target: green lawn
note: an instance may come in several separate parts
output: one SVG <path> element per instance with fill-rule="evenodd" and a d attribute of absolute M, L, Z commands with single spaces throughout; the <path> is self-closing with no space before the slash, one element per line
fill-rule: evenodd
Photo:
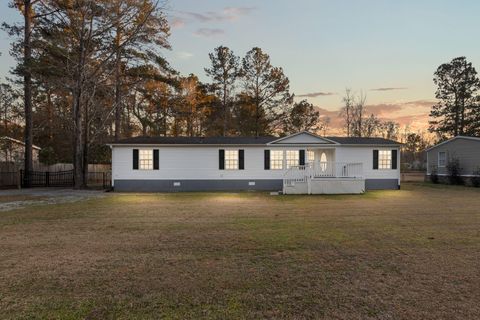
<path fill-rule="evenodd" d="M 401 191 L 380 191 L 354 196 L 272 196 L 261 193 L 225 194 L 221 193 L 159 194 L 116 194 L 80 202 L 37 206 L 0 213 L 0 318 L 91 319 L 246 319 L 478 319 L 480 315 L 480 189 L 405 183 Z"/>

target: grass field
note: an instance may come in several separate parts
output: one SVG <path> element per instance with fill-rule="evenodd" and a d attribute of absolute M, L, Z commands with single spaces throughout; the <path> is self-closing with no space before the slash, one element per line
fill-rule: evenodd
<path fill-rule="evenodd" d="M 119 194 L 71 203 L 32 206 L 22 209 L 0 212 L 0 318 L 93 319 L 256 319 L 263 318 L 288 319 L 479 319 L 480 312 L 480 189 L 405 183 L 401 191 L 380 191 L 354 196 L 274 196 L 256 193 L 224 194 L 220 193 L 162 194 Z"/>

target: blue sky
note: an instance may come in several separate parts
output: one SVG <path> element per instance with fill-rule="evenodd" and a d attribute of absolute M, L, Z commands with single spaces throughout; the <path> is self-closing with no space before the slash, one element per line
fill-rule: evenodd
<path fill-rule="evenodd" d="M 480 69 L 480 18 L 480 1 L 468 0 L 401 0 L 315 0 L 256 0 L 230 1 L 208 0 L 172 0 L 168 5 L 168 14 L 172 27 L 171 43 L 172 50 L 165 53 L 172 66 L 184 74 L 195 73 L 203 80 L 207 80 L 203 68 L 209 64 L 208 54 L 218 45 L 228 46 L 238 55 L 242 56 L 254 46 L 259 46 L 270 55 L 274 65 L 283 67 L 291 82 L 292 91 L 298 96 L 309 95 L 308 100 L 321 108 L 328 116 L 334 116 L 341 104 L 341 97 L 346 87 L 364 91 L 372 110 L 384 118 L 396 119 L 404 124 L 411 122 L 414 127 L 423 124 L 434 96 L 433 73 L 438 65 L 462 54 Z M 0 36 L 0 77 L 5 76 L 13 62 L 8 56 L 8 38 L 3 32 Z M 17 13 L 6 6 L 6 0 L 0 0 L 0 19 L 10 21 L 18 18 Z"/>

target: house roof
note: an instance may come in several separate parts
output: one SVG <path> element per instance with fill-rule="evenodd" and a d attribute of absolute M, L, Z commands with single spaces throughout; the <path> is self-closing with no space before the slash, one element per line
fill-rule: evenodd
<path fill-rule="evenodd" d="M 109 144 L 114 146 L 117 145 L 262 145 L 273 144 L 277 141 L 282 140 L 277 137 L 270 136 L 258 137 L 169 137 L 157 136 L 155 137 L 143 136 L 128 138 Z M 324 137 L 324 139 L 331 141 L 331 144 L 352 145 L 401 145 L 398 142 L 391 140 L 380 138 L 367 138 L 345 137 Z"/>
<path fill-rule="evenodd" d="M 400 145 L 400 143 L 396 141 L 382 138 L 372 137 L 325 137 L 328 139 L 340 144 L 355 145 L 377 145 L 375 144 L 384 145 Z"/>
<path fill-rule="evenodd" d="M 0 140 L 7 140 L 24 146 L 25 144 L 24 142 L 7 136 L 2 136 L 1 138 L 0 136 Z M 41 150 L 41 148 L 35 145 L 32 145 L 33 150 L 34 149 Z"/>
<path fill-rule="evenodd" d="M 151 145 L 160 144 L 187 145 L 233 145 L 244 144 L 249 145 L 253 144 L 260 145 L 264 145 L 279 138 L 270 136 L 264 137 L 169 137 L 157 136 L 155 137 L 143 136 L 127 138 L 111 144 L 114 145 L 121 145 L 125 144 L 129 145 L 140 144 L 153 144 Z"/>
<path fill-rule="evenodd" d="M 472 136 L 462 136 L 460 135 L 444 141 L 433 146 L 425 150 L 427 152 L 431 150 L 440 146 L 458 139 L 472 140 L 476 141 L 480 141 L 480 137 Z"/>

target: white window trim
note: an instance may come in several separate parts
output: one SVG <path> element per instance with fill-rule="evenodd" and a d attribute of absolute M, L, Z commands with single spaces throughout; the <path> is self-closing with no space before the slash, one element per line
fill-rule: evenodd
<path fill-rule="evenodd" d="M 439 168 L 443 168 L 446 167 L 447 161 L 447 152 L 445 151 L 439 151 L 437 157 L 438 157 L 437 160 L 437 164 Z M 444 160 L 444 164 L 442 166 L 440 163 L 440 155 L 441 153 L 445 154 Z"/>
<path fill-rule="evenodd" d="M 286 165 L 285 153 L 284 150 L 270 150 L 270 170 L 284 170 L 284 169 Z M 278 160 L 273 159 L 273 153 L 275 153 L 277 152 L 282 154 L 281 164 L 281 168 L 275 168 L 273 165 L 273 161 L 280 161 Z"/>
<path fill-rule="evenodd" d="M 300 163 L 299 158 L 300 150 L 285 150 L 285 154 L 284 158 L 285 162 L 285 167 L 287 170 L 293 166 L 299 166 Z M 289 153 L 293 153 L 292 152 L 296 155 L 295 156 L 294 158 L 290 158 L 288 157 Z M 295 162 L 295 164 L 289 164 L 290 160 L 291 162 Z"/>
<path fill-rule="evenodd" d="M 154 158 L 153 153 L 154 153 L 153 149 L 139 149 L 138 154 L 138 169 L 144 171 L 150 171 L 154 169 Z M 151 159 L 150 165 L 149 167 L 145 167 L 142 165 L 142 161 L 145 161 L 145 159 L 142 159 L 142 153 L 146 153 L 144 152 L 149 152 L 151 155 Z M 150 160 L 150 159 L 146 159 L 149 160 Z"/>
<path fill-rule="evenodd" d="M 225 149 L 224 160 L 224 169 L 227 170 L 232 171 L 239 170 L 239 152 L 240 154 L 239 149 Z M 227 153 L 229 153 L 230 152 L 236 152 L 236 159 L 229 160 L 232 161 L 236 161 L 236 167 L 234 168 L 229 168 L 227 165 Z"/>
<path fill-rule="evenodd" d="M 311 163 L 315 162 L 315 151 L 311 150 L 307 150 L 306 153 L 306 158 L 307 156 L 306 162 Z"/>
<path fill-rule="evenodd" d="M 392 150 L 388 149 L 390 150 L 379 150 L 378 153 L 378 170 L 393 170 L 392 167 L 392 161 L 393 163 L 392 154 Z M 390 154 L 390 163 L 388 167 L 386 168 L 384 168 L 381 164 L 381 154 L 387 152 L 391 153 Z"/>

